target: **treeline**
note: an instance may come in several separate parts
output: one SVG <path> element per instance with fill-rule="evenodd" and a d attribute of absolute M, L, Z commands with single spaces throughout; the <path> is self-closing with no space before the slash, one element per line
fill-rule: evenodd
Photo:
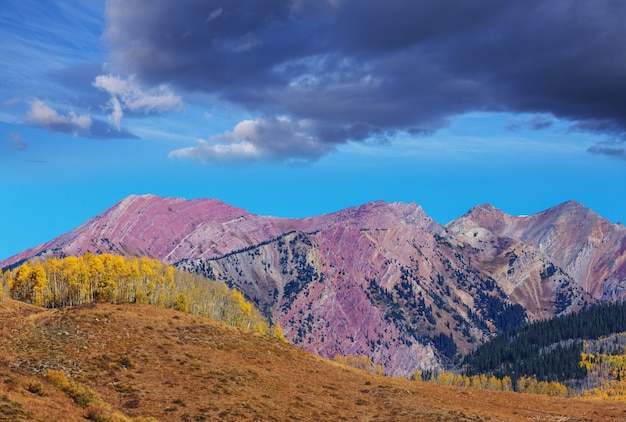
<path fill-rule="evenodd" d="M 583 340 L 591 340 L 626 330 L 626 303 L 615 303 L 590 308 L 580 312 L 530 324 L 523 327 L 510 330 L 481 345 L 464 359 L 464 374 L 470 376 L 480 374 L 492 374 L 498 377 L 510 376 L 514 381 L 523 376 L 535 376 L 542 381 L 555 381 L 564 382 L 570 380 L 583 379 L 587 373 L 587 367 L 580 364 L 583 347 Z"/>
<path fill-rule="evenodd" d="M 482 374 L 470 376 L 443 371 L 422 373 L 416 370 L 413 377 L 414 381 L 424 381 L 435 382 L 439 384 L 473 388 L 488 391 L 514 391 L 522 393 L 542 394 L 551 396 L 568 397 L 575 396 L 575 391 L 563 384 L 553 381 L 540 381 L 535 377 L 529 377 L 523 376 L 518 378 L 515 383 L 508 375 L 501 378 L 491 375 Z"/>
<path fill-rule="evenodd" d="M 348 366 L 368 372 L 373 373 L 379 375 L 383 375 L 384 371 L 384 367 L 380 364 L 374 363 L 370 357 L 364 356 L 357 356 L 350 354 L 346 356 L 340 354 L 334 355 L 333 361 Z"/>
<path fill-rule="evenodd" d="M 618 333 L 595 341 L 585 342 L 584 351 L 581 356 L 581 366 L 584 366 L 588 372 L 588 376 L 580 384 L 583 396 L 587 397 L 614 400 L 626 400 L 626 333 Z"/>
<path fill-rule="evenodd" d="M 89 253 L 79 257 L 71 256 L 61 259 L 53 258 L 40 262 L 29 262 L 0 274 L 0 291 L 14 299 L 40 306 L 52 308 L 96 302 L 152 304 L 195 314 L 206 317 L 248 330 L 269 334 L 282 338 L 282 332 L 278 324 L 272 327 L 240 292 L 217 281 L 209 280 L 201 276 L 180 271 L 155 259 L 127 257 L 108 254 L 96 255 Z"/>

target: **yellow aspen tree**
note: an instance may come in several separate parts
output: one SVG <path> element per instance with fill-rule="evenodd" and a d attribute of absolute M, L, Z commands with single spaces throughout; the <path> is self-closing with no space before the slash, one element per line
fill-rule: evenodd
<path fill-rule="evenodd" d="M 442 371 L 437 374 L 437 383 L 445 385 L 453 385 L 454 381 L 454 374 L 444 371 Z"/>
<path fill-rule="evenodd" d="M 67 288 L 67 295 L 63 301 L 63 305 L 67 305 L 71 306 L 80 303 L 80 287 L 78 265 L 78 257 L 70 256 L 62 260 L 61 271 L 62 278 Z"/>
<path fill-rule="evenodd" d="M 101 259 L 104 268 L 104 272 L 97 287 L 97 302 L 114 302 L 117 291 L 118 283 L 116 276 L 116 259 L 113 255 L 106 254 L 95 257 L 97 259 Z"/>
<path fill-rule="evenodd" d="M 42 263 L 46 273 L 48 281 L 49 299 L 49 306 L 54 307 L 62 306 L 61 302 L 61 298 L 66 296 L 67 289 L 65 283 L 62 282 L 61 269 L 61 261 L 56 258 L 49 258 Z"/>
<path fill-rule="evenodd" d="M 83 258 L 79 258 L 76 262 L 76 267 L 78 284 L 79 302 L 80 304 L 85 303 L 90 303 L 94 301 L 94 295 L 97 288 L 95 284 L 90 278 L 87 265 Z"/>
<path fill-rule="evenodd" d="M 232 294 L 234 305 L 234 325 L 241 328 L 245 329 L 249 329 L 251 324 L 251 318 L 253 306 L 250 302 L 246 301 L 242 293 L 234 289 Z"/>
<path fill-rule="evenodd" d="M 130 297 L 128 298 L 128 302 L 147 303 L 147 298 L 146 291 L 145 287 L 141 281 L 140 278 L 139 262 L 137 258 L 134 258 L 127 262 L 126 268 L 129 286 L 129 290 L 132 292 Z"/>
<path fill-rule="evenodd" d="M 346 363 L 348 366 L 355 367 L 355 356 L 351 354 L 349 354 L 346 358 Z"/>
<path fill-rule="evenodd" d="M 501 391 L 503 386 L 502 379 L 500 379 L 493 375 L 492 374 L 489 378 L 488 383 L 488 390 L 493 391 Z"/>
<path fill-rule="evenodd" d="M 189 310 L 189 302 L 187 297 L 188 296 L 183 293 L 178 293 L 175 298 L 173 306 L 174 309 L 180 311 L 184 312 L 188 312 Z"/>
<path fill-rule="evenodd" d="M 150 259 L 147 257 L 140 257 L 138 263 L 140 274 L 144 281 L 145 282 L 155 278 L 157 274 Z"/>
<path fill-rule="evenodd" d="M 528 392 L 531 393 L 539 393 L 540 389 L 539 382 L 536 377 L 537 376 L 533 376 L 530 378 Z"/>
<path fill-rule="evenodd" d="M 479 378 L 480 382 L 480 384 L 479 388 L 482 390 L 487 390 L 489 386 L 489 379 L 487 375 L 485 374 L 480 374 Z"/>
<path fill-rule="evenodd" d="M 127 258 L 113 254 L 112 262 L 113 268 L 113 277 L 114 283 L 111 287 L 110 301 L 114 303 L 127 302 L 131 302 L 132 300 L 133 292 L 131 287 Z"/>
<path fill-rule="evenodd" d="M 165 290 L 169 293 L 170 297 L 176 292 L 176 285 L 174 277 L 174 268 L 170 266 L 167 266 L 164 271 L 159 271 L 159 278 L 163 284 L 166 288 Z"/>
<path fill-rule="evenodd" d="M 553 382 L 549 382 L 546 389 L 546 393 L 550 396 L 565 397 L 567 396 L 567 387 L 561 383 L 552 381 Z"/>
<path fill-rule="evenodd" d="M 30 284 L 32 287 L 32 295 L 31 302 L 38 306 L 46 306 L 48 302 L 48 281 L 45 270 L 41 264 L 37 263 L 32 267 L 30 278 Z"/>
<path fill-rule="evenodd" d="M 518 378 L 516 382 L 516 386 L 515 390 L 518 392 L 523 393 L 527 393 L 529 388 L 529 383 L 530 379 L 526 376 L 522 376 Z"/>
<path fill-rule="evenodd" d="M 4 296 L 4 294 L 8 294 L 9 292 L 9 286 L 11 282 L 11 272 L 10 270 L 6 270 L 3 274 L 1 270 L 0 271 L 0 301 Z"/>
<path fill-rule="evenodd" d="M 10 293 L 12 298 L 17 300 L 30 301 L 32 292 L 30 284 L 30 277 L 32 270 L 32 263 L 27 262 L 16 269 L 13 273 L 11 282 L 9 287 Z"/>
<path fill-rule="evenodd" d="M 88 279 L 88 284 L 81 287 L 86 296 L 85 300 L 92 303 L 98 294 L 99 287 L 102 283 L 102 279 L 105 273 L 104 263 L 102 257 L 99 255 L 95 255 L 88 253 L 82 256 L 83 265 L 85 265 L 87 269 Z"/>
<path fill-rule="evenodd" d="M 512 383 L 512 379 L 508 376 L 504 376 L 502 380 L 502 391 L 513 391 Z"/>
<path fill-rule="evenodd" d="M 481 383 L 480 382 L 480 378 L 478 375 L 474 375 L 470 377 L 470 386 L 476 388 L 480 388 Z"/>
<path fill-rule="evenodd" d="M 455 377 L 454 381 L 454 385 L 464 387 L 469 387 L 471 384 L 470 377 L 462 374 L 456 374 Z"/>
<path fill-rule="evenodd" d="M 92 280 L 92 276 L 88 267 L 86 258 L 70 256 L 63 260 L 66 265 L 64 269 L 69 278 L 69 286 L 70 290 L 69 294 L 70 298 L 70 305 L 75 305 L 93 302 L 93 301 L 97 294 L 97 285 Z M 93 262 L 98 262 L 99 258 L 98 256 L 93 256 Z"/>
<path fill-rule="evenodd" d="M 281 340 L 285 341 L 285 339 L 283 331 L 280 322 L 276 322 L 271 328 L 270 335 Z"/>
<path fill-rule="evenodd" d="M 545 395 L 548 395 L 548 391 L 549 383 L 542 381 L 536 381 L 535 386 L 534 393 Z"/>

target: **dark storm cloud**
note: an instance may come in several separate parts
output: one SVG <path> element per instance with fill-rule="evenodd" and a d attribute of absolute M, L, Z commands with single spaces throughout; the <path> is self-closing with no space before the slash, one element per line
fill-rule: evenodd
<path fill-rule="evenodd" d="M 94 108 L 99 107 L 108 101 L 109 96 L 99 90 L 93 90 L 93 82 L 98 75 L 102 74 L 103 70 L 103 63 L 82 63 L 70 66 L 61 70 L 54 71 L 50 75 L 52 80 L 62 85 L 71 89 L 71 91 L 78 94 L 73 102 L 74 105 L 84 108 Z"/>
<path fill-rule="evenodd" d="M 351 140 L 386 139 L 400 132 L 429 133 L 447 125 L 450 117 L 471 111 L 500 111 L 534 114 L 572 121 L 572 130 L 596 130 L 598 121 L 615 128 L 607 134 L 622 136 L 626 125 L 626 2 L 618 0 L 525 0 L 505 2 L 499 0 L 451 1 L 387 0 L 383 1 L 331 0 L 212 0 L 199 2 L 194 0 L 110 0 L 107 7 L 108 22 L 105 35 L 116 71 L 132 75 L 149 84 L 168 84 L 177 89 L 210 94 L 262 116 L 265 122 L 283 116 L 307 129 L 308 145 L 319 145 L 317 152 L 310 152 L 312 160 L 334 149 L 334 145 Z M 275 153 L 292 150 L 271 140 L 271 129 L 253 145 L 257 151 L 275 147 Z M 552 118 L 523 122 L 526 128 L 539 129 L 552 126 Z"/>

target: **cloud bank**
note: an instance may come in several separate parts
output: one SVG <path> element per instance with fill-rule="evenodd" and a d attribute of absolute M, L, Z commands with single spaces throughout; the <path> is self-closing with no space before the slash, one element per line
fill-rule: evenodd
<path fill-rule="evenodd" d="M 585 130 L 623 138 L 626 127 L 626 24 L 626 1 L 530 0 L 503 2 L 499 0 L 418 0 L 327 1 L 311 0 L 211 0 L 199 2 L 194 0 L 110 0 L 107 5 L 107 24 L 105 37 L 116 70 L 152 86 L 170 86 L 178 91 L 206 93 L 261 117 L 241 123 L 231 131 L 191 149 L 176 151 L 171 156 L 194 156 L 198 161 L 213 162 L 222 157 L 315 160 L 347 141 L 384 140 L 402 132 L 426 134 L 444 127 L 454 116 L 475 111 L 487 111 L 536 114 L 539 118 L 513 123 L 511 129 L 551 127 L 554 119 L 569 121 L 573 130 Z M 100 84 L 126 108 L 134 103 L 110 85 Z M 112 120 L 118 122 L 119 110 L 111 103 Z"/>

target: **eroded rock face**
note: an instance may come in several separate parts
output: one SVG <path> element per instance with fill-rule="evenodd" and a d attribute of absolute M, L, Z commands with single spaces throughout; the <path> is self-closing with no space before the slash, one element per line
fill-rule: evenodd
<path fill-rule="evenodd" d="M 452 237 L 473 245 L 480 250 L 491 273 L 503 272 L 502 265 L 489 266 L 489 260 L 506 253 L 526 256 L 534 254 L 535 258 L 529 261 L 535 265 L 534 273 L 539 272 L 539 278 L 528 271 L 522 271 L 523 280 L 512 276 L 512 283 L 518 287 L 530 288 L 530 283 L 539 286 L 546 282 L 568 284 L 568 288 L 579 289 L 596 301 L 623 300 L 626 296 L 626 227 L 612 223 L 576 202 L 570 201 L 534 215 L 523 217 L 510 216 L 488 205 L 477 206 L 464 216 L 445 226 Z M 507 248 L 499 249 L 493 245 L 507 243 Z M 505 285 L 506 277 L 495 277 Z M 524 252 L 519 254 L 515 250 Z"/>
<path fill-rule="evenodd" d="M 222 280 L 242 290 L 271 320 L 280 322 L 288 339 L 297 345 L 325 357 L 333 357 L 336 353 L 371 356 L 376 362 L 384 364 L 390 374 L 408 376 L 416 369 L 428 369 L 453 360 L 457 352 L 466 352 L 516 318 L 518 323 L 523 322 L 523 308 L 512 308 L 505 294 L 492 279 L 466 263 L 453 246 L 425 229 L 398 222 L 394 226 L 375 229 L 338 224 L 311 233 L 293 232 L 260 246 L 215 259 L 187 259 L 178 263 L 179 268 L 200 273 Z M 436 357 L 432 350 L 435 345 L 440 348 Z"/>
<path fill-rule="evenodd" d="M 86 252 L 149 256 L 223 281 L 243 291 L 273 322 L 280 322 L 288 339 L 299 346 L 327 358 L 340 354 L 365 355 L 384 365 L 388 374 L 408 376 L 416 369 L 428 369 L 452 362 L 491 335 L 529 319 L 545 318 L 576 310 L 592 302 L 623 299 L 626 276 L 626 234 L 623 226 L 612 224 L 577 203 L 567 203 L 529 217 L 513 217 L 487 205 L 476 206 L 464 216 L 444 226 L 437 224 L 416 204 L 376 202 L 302 220 L 257 216 L 214 199 L 187 200 L 146 195 L 132 196 L 57 239 L 17 255 L 0 264 L 4 268 L 28 259 L 82 254 Z"/>

